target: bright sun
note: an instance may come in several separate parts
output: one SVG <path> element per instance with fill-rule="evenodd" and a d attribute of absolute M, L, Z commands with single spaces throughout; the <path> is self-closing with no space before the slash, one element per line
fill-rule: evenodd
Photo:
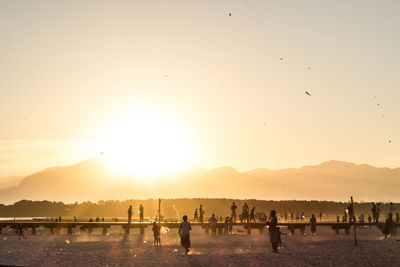
<path fill-rule="evenodd" d="M 189 154 L 193 154 L 192 148 L 192 144 L 184 130 L 174 119 L 160 112 L 156 112 L 153 110 L 141 109 L 113 119 L 106 130 L 99 139 L 97 146 L 104 153 L 103 157 L 110 165 L 112 169 L 120 174 L 134 174 L 135 176 L 148 178 L 187 168 L 191 166 L 190 158 Z"/>

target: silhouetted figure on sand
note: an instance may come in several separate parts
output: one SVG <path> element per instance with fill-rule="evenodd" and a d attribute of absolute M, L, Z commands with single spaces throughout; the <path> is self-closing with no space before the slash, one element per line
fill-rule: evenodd
<path fill-rule="evenodd" d="M 216 236 L 217 222 L 217 217 L 216 219 L 215 214 L 212 214 L 212 215 L 209 219 L 210 226 L 212 233 L 213 236 Z"/>
<path fill-rule="evenodd" d="M 250 212 L 250 223 L 253 219 L 254 224 L 256 222 L 255 219 L 255 207 L 254 205 Z"/>
<path fill-rule="evenodd" d="M 191 248 L 190 237 L 191 226 L 189 222 L 187 222 L 187 217 L 185 214 L 183 217 L 183 221 L 180 225 L 178 232 L 179 235 L 181 239 L 181 244 L 184 248 L 185 249 L 185 253 L 186 255 L 189 251 L 190 246 Z"/>
<path fill-rule="evenodd" d="M 390 233 L 391 234 L 392 233 L 393 225 L 392 221 L 389 220 L 389 218 L 387 218 L 384 224 L 382 231 L 385 236 L 386 239 Z"/>
<path fill-rule="evenodd" d="M 237 206 L 234 201 L 231 206 L 231 217 L 233 222 L 236 222 L 236 212 Z"/>
<path fill-rule="evenodd" d="M 230 219 L 229 217 L 225 217 L 224 228 L 224 235 L 228 235 L 229 233 L 229 227 Z"/>
<path fill-rule="evenodd" d="M 128 211 L 127 210 L 128 216 L 128 223 L 131 223 L 133 211 L 132 213 L 132 205 L 130 205 Z"/>
<path fill-rule="evenodd" d="M 199 215 L 199 219 L 202 224 L 203 222 L 205 211 L 203 209 L 202 204 L 200 204 L 199 212 L 200 214 Z"/>
<path fill-rule="evenodd" d="M 276 211 L 274 210 L 272 210 L 270 214 L 269 227 L 268 227 L 270 239 L 272 247 L 273 252 L 278 253 L 278 247 L 280 239 L 280 232 L 278 228 L 277 227 L 277 222 Z"/>
<path fill-rule="evenodd" d="M 140 222 L 142 223 L 143 222 L 144 214 L 144 209 L 141 203 L 139 207 Z"/>
<path fill-rule="evenodd" d="M 156 220 L 155 222 L 154 220 L 152 229 L 154 238 L 153 246 L 154 245 L 160 246 L 161 245 L 160 236 L 160 226 L 157 225 Z"/>
<path fill-rule="evenodd" d="M 370 229 L 371 228 L 372 218 L 370 214 L 369 213 L 368 220 Z"/>
<path fill-rule="evenodd" d="M 197 221 L 198 223 L 199 219 L 198 214 L 198 209 L 196 208 L 194 213 L 194 217 L 193 221 Z"/>
<path fill-rule="evenodd" d="M 24 235 L 24 229 L 22 225 L 20 224 L 18 224 L 17 228 L 18 240 L 22 240 L 21 239 L 22 236 L 25 240 L 26 238 Z"/>
<path fill-rule="evenodd" d="M 314 235 L 315 235 L 316 229 L 316 224 L 317 222 L 315 217 L 313 213 L 311 219 L 310 217 L 310 222 L 309 222 L 311 226 L 311 234 Z"/>

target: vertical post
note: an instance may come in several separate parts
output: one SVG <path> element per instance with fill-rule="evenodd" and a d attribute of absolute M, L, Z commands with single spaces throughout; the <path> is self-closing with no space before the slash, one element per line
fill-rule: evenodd
<path fill-rule="evenodd" d="M 353 201 L 353 197 L 351 195 L 351 200 L 352 214 L 350 215 L 353 223 L 354 234 L 355 246 L 357 246 L 357 239 L 356 232 L 355 217 L 354 219 L 355 214 Z"/>

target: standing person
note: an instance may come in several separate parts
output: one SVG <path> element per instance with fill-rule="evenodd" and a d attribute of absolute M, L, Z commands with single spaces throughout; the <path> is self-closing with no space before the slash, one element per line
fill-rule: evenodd
<path fill-rule="evenodd" d="M 278 253 L 278 247 L 280 238 L 279 235 L 280 233 L 278 228 L 277 227 L 277 222 L 276 211 L 274 210 L 272 210 L 270 214 L 269 226 L 268 231 L 269 229 L 269 234 L 273 252 L 276 253 Z"/>
<path fill-rule="evenodd" d="M 144 209 L 141 203 L 139 209 L 140 220 L 141 224 L 143 221 L 144 213 Z"/>
<path fill-rule="evenodd" d="M 320 221 L 322 221 L 322 218 L 323 214 L 324 213 L 320 212 L 319 217 Z"/>
<path fill-rule="evenodd" d="M 311 219 L 310 217 L 310 222 L 309 222 L 311 226 L 311 234 L 314 235 L 315 235 L 316 229 L 316 224 L 317 222 L 315 217 L 313 213 Z"/>
<path fill-rule="evenodd" d="M 301 219 L 301 222 L 304 222 L 305 216 L 303 211 L 301 214 L 301 218 L 300 216 Z"/>
<path fill-rule="evenodd" d="M 294 212 L 290 212 L 290 218 L 293 223 L 294 218 L 293 213 Z"/>
<path fill-rule="evenodd" d="M 251 208 L 250 217 L 250 223 L 253 219 L 254 223 L 256 222 L 255 219 L 255 206 L 253 206 L 252 210 Z"/>
<path fill-rule="evenodd" d="M 227 217 L 225 218 L 224 227 L 224 234 L 227 235 L 229 234 L 229 219 L 230 221 L 229 217 Z"/>
<path fill-rule="evenodd" d="M 375 218 L 376 220 L 376 207 L 375 203 L 372 203 L 372 207 L 371 210 L 373 219 L 376 224 Z"/>
<path fill-rule="evenodd" d="M 190 234 L 191 226 L 189 222 L 187 222 L 187 217 L 185 214 L 183 217 L 183 221 L 180 225 L 178 232 L 179 235 L 181 239 L 181 244 L 185 249 L 185 254 L 188 254 L 189 250 L 190 246 L 191 248 L 190 238 Z"/>
<path fill-rule="evenodd" d="M 236 212 L 237 206 L 234 201 L 231 206 L 231 218 L 234 223 L 236 223 Z"/>
<path fill-rule="evenodd" d="M 380 211 L 381 211 L 380 207 L 380 203 L 377 203 L 376 208 L 376 223 L 379 223 Z"/>
<path fill-rule="evenodd" d="M 194 213 L 194 217 L 193 221 L 197 221 L 198 223 L 199 219 L 198 214 L 198 209 L 196 208 Z"/>
<path fill-rule="evenodd" d="M 395 209 L 392 202 L 390 202 L 389 207 L 388 216 L 389 220 L 393 220 L 393 212 Z"/>
<path fill-rule="evenodd" d="M 161 246 L 159 245 L 161 245 L 160 236 L 160 226 L 157 225 L 156 221 L 154 221 L 153 224 L 152 231 L 153 229 L 154 240 L 153 245 Z"/>
<path fill-rule="evenodd" d="M 131 223 L 133 211 L 132 213 L 132 205 L 130 205 L 127 214 L 128 212 L 128 223 Z"/>
<path fill-rule="evenodd" d="M 372 218 L 370 214 L 369 213 L 368 220 L 370 229 L 371 227 Z"/>
<path fill-rule="evenodd" d="M 203 209 L 202 204 L 200 204 L 199 213 L 200 213 L 199 216 L 200 216 L 199 219 L 202 224 L 203 222 L 203 220 L 205 212 Z"/>
<path fill-rule="evenodd" d="M 247 222 L 248 224 L 249 222 L 249 209 L 247 203 L 245 202 L 242 209 L 242 217 L 243 221 Z"/>
<path fill-rule="evenodd" d="M 217 221 L 217 217 L 216 219 L 215 214 L 212 214 L 212 215 L 209 219 L 210 226 L 212 233 L 213 236 L 216 236 Z"/>

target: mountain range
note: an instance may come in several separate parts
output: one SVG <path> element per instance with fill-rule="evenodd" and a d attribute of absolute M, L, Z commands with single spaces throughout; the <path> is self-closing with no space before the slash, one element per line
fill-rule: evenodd
<path fill-rule="evenodd" d="M 49 168 L 33 174 L 22 179 L 18 185 L 0 190 L 0 203 L 12 203 L 22 199 L 37 200 L 47 200 L 69 202 L 94 201 L 111 199 L 122 200 L 126 199 L 171 198 L 179 198 L 186 197 L 190 198 L 205 197 L 277 200 L 320 200 L 347 201 L 352 195 L 355 201 L 387 201 L 400 202 L 400 168 L 379 168 L 364 164 L 358 165 L 353 163 L 335 160 L 324 162 L 318 165 L 275 170 L 260 168 L 245 172 L 239 172 L 231 167 L 221 167 L 209 170 L 199 167 L 152 179 L 116 175 L 108 169 L 101 158 L 91 158 L 71 166 Z"/>

